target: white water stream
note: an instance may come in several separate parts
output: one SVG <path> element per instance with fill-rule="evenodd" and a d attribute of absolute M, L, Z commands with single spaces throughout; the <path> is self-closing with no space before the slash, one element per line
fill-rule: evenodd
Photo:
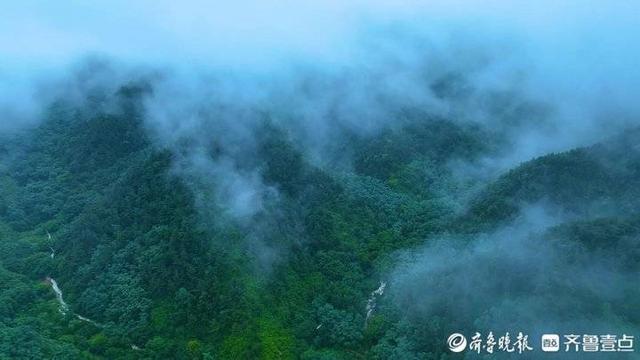
<path fill-rule="evenodd" d="M 50 258 L 53 259 L 54 259 L 55 255 L 55 251 L 53 247 L 52 246 L 52 238 L 51 234 L 47 231 L 48 240 L 50 245 L 49 246 L 51 252 L 50 254 Z"/>
<path fill-rule="evenodd" d="M 47 279 L 56 295 L 56 297 L 60 306 L 59 310 L 62 314 L 66 315 L 66 314 L 68 310 L 68 306 L 64 301 L 62 292 L 59 287 L 56 281 L 52 278 L 48 277 Z"/>
<path fill-rule="evenodd" d="M 67 304 L 63 298 L 63 294 L 57 283 L 55 279 L 48 277 L 47 276 L 47 280 L 51 286 L 56 295 L 57 300 L 59 304 L 59 312 L 64 315 L 68 314 L 69 308 Z M 88 318 L 82 316 L 78 314 L 74 314 L 75 317 L 82 321 L 91 323 L 95 325 L 101 326 L 94 321 Z"/>
<path fill-rule="evenodd" d="M 377 297 L 382 296 L 386 287 L 386 282 L 382 281 L 381 280 L 380 285 L 377 289 L 372 292 L 368 300 L 367 299 L 366 311 L 365 326 L 366 326 L 369 319 L 372 315 L 376 307 L 376 301 Z"/>
<path fill-rule="evenodd" d="M 52 289 L 56 294 L 56 298 L 59 304 L 59 309 L 60 313 L 66 316 L 69 311 L 69 307 L 63 298 L 63 293 L 55 279 L 47 276 L 46 280 L 50 285 Z M 99 327 L 103 326 L 90 319 L 78 314 L 73 313 L 74 316 L 81 321 L 87 322 Z M 131 350 L 138 351 L 142 350 L 141 348 L 133 344 L 132 343 Z M 54 260 L 55 252 L 52 246 L 50 246 L 51 253 L 50 256 Z M 51 245 L 52 243 L 52 237 L 48 231 L 47 232 L 48 239 Z"/>
<path fill-rule="evenodd" d="M 59 304 L 59 312 L 65 316 L 69 311 L 69 305 L 64 301 L 63 297 L 63 293 L 55 279 L 47 276 L 46 280 L 50 285 L 52 289 L 56 295 L 56 298 Z M 94 321 L 88 318 L 82 316 L 78 314 L 74 314 L 75 317 L 82 321 L 91 323 L 97 326 L 101 326 Z M 51 259 L 54 259 L 55 251 L 51 245 L 49 247 L 51 251 L 50 256 Z M 51 234 L 47 231 L 47 235 L 50 245 L 52 242 L 52 238 Z"/>

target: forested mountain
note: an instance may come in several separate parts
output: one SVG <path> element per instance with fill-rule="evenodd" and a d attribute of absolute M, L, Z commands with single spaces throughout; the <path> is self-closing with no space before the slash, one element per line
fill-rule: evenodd
<path fill-rule="evenodd" d="M 630 131 L 593 145 L 541 156 L 488 176 L 465 176 L 453 164 L 476 164 L 501 152 L 511 134 L 472 123 L 411 110 L 392 126 L 368 133 L 347 132 L 334 143 L 327 160 L 348 153 L 348 163 L 317 162 L 290 127 L 267 114 L 245 131 L 253 143 L 230 146 L 225 134 L 203 133 L 204 141 L 184 139 L 165 147 L 148 128 L 145 100 L 154 86 L 133 83 L 76 102 L 59 99 L 49 106 L 40 123 L 26 130 L 2 135 L 0 158 L 0 359 L 434 359 L 457 358 L 445 347 L 448 334 L 462 329 L 505 330 L 512 316 L 521 316 L 517 325 L 536 332 L 551 324 L 588 331 L 637 330 L 640 323 L 640 290 L 637 286 L 640 260 L 640 131 Z M 239 180 L 259 182 L 266 194 L 258 199 Z M 58 285 L 68 309 L 62 308 L 53 287 Z M 556 307 L 543 317 L 535 314 L 549 303 Z M 459 280 L 477 281 L 473 290 Z M 226 197 L 231 191 L 241 195 L 230 200 Z"/>

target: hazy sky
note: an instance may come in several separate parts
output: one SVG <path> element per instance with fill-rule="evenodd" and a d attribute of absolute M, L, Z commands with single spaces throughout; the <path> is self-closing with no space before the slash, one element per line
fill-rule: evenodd
<path fill-rule="evenodd" d="M 491 48 L 495 58 L 525 70 L 531 92 L 553 99 L 561 99 L 574 114 L 567 116 L 582 117 L 581 109 L 584 105 L 591 117 L 603 108 L 608 115 L 616 111 L 628 117 L 640 113 L 640 107 L 635 99 L 640 90 L 640 73 L 638 66 L 640 55 L 640 3 L 636 0 L 552 0 L 525 1 L 503 0 L 429 0 L 269 1 L 248 0 L 231 2 L 194 0 L 182 1 L 157 0 L 153 1 L 46 1 L 0 1 L 0 109 L 23 108 L 12 112 L 19 113 L 30 106 L 28 101 L 33 79 L 41 79 L 43 75 L 58 76 L 59 71 L 88 54 L 103 54 L 122 63 L 187 68 L 232 67 L 245 72 L 281 70 L 299 62 L 328 67 L 354 63 L 354 59 L 371 58 L 371 50 L 362 50 L 362 44 L 376 43 L 379 35 L 401 26 L 404 35 L 415 33 L 441 43 L 453 43 L 466 36 L 466 47 Z M 466 54 L 459 54 L 458 58 L 464 60 Z"/>
<path fill-rule="evenodd" d="M 426 29 L 441 30 L 444 25 L 454 27 L 459 31 L 493 31 L 525 37 L 534 45 L 550 50 L 556 47 L 566 48 L 567 56 L 575 60 L 586 52 L 605 57 L 632 49 L 638 55 L 637 35 L 640 29 L 640 5 L 634 0 L 569 1 L 423 0 L 395 1 L 391 0 L 269 1 L 248 0 L 231 2 L 190 0 L 186 1 L 64 1 L 60 2 L 25 0 L 21 1 L 3 1 L 0 5 L 0 57 L 5 65 L 47 66 L 71 61 L 88 52 L 99 52 L 123 59 L 148 62 L 163 61 L 256 65 L 273 64 L 274 60 L 299 56 L 330 60 L 347 56 L 356 33 L 368 25 L 409 21 Z M 625 59 L 616 59 L 623 66 Z M 593 57 L 587 61 L 599 61 Z"/>

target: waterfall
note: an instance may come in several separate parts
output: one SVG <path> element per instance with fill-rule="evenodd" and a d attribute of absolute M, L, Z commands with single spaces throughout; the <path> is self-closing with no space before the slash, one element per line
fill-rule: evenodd
<path fill-rule="evenodd" d="M 380 285 L 377 289 L 372 292 L 368 300 L 367 301 L 366 309 L 365 328 L 367 324 L 367 323 L 369 319 L 372 315 L 376 307 L 376 301 L 377 297 L 382 296 L 386 287 L 386 282 L 382 281 L 381 280 Z"/>
<path fill-rule="evenodd" d="M 96 323 L 96 322 L 88 318 L 82 316 L 78 314 L 76 314 L 75 317 L 82 321 L 88 322 L 98 326 L 101 326 Z"/>
<path fill-rule="evenodd" d="M 69 310 L 67 303 L 63 300 L 63 294 L 57 283 L 55 279 L 47 277 L 47 279 L 56 295 L 57 300 L 59 304 L 59 311 L 65 316 Z M 97 326 L 101 326 L 94 321 L 78 314 L 73 314 L 76 318 L 82 321 L 91 323 Z"/>
<path fill-rule="evenodd" d="M 47 233 L 47 235 L 49 243 L 49 247 L 51 252 L 50 253 L 50 258 L 53 259 L 54 259 L 55 253 L 55 251 L 53 247 L 52 246 L 52 237 L 48 230 Z"/>
<path fill-rule="evenodd" d="M 46 276 L 46 280 L 51 286 L 56 295 L 57 300 L 59 304 L 59 312 L 66 316 L 69 311 L 69 307 L 63 298 L 63 293 L 55 279 Z M 72 313 L 75 317 L 81 321 L 90 323 L 98 327 L 102 327 L 104 326 L 90 319 L 76 313 Z M 135 351 L 139 351 L 142 349 L 133 343 L 130 348 Z M 50 246 L 51 253 L 50 256 L 52 260 L 55 255 L 54 249 Z M 49 241 L 53 240 L 50 234 L 47 230 L 47 234 Z"/>
<path fill-rule="evenodd" d="M 63 295 L 62 292 L 57 283 L 53 278 L 48 277 L 47 279 L 56 295 L 56 297 L 60 306 L 59 311 L 63 314 L 67 315 L 66 314 L 68 310 L 68 306 L 63 299 Z"/>
<path fill-rule="evenodd" d="M 57 300 L 59 304 L 59 312 L 65 316 L 69 310 L 68 304 L 64 300 L 62 291 L 59 286 L 55 279 L 47 276 L 46 280 L 51 286 L 56 295 Z M 82 316 L 78 314 L 74 314 L 76 318 L 82 321 L 91 323 L 97 326 L 101 326 L 94 321 L 88 318 Z M 55 252 L 52 246 L 49 246 L 51 252 L 49 257 L 54 260 Z M 51 234 L 47 230 L 47 236 L 49 241 L 51 242 L 52 238 Z"/>

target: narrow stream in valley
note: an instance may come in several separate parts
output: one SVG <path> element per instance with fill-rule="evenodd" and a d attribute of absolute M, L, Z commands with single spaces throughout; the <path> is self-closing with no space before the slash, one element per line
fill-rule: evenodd
<path fill-rule="evenodd" d="M 366 309 L 365 328 L 367 325 L 368 321 L 373 314 L 376 308 L 377 302 L 376 304 L 377 297 L 382 296 L 386 287 L 386 282 L 382 281 L 381 280 L 380 285 L 377 289 L 372 292 L 367 302 Z"/>
<path fill-rule="evenodd" d="M 64 300 L 63 293 L 58 284 L 56 280 L 51 277 L 47 276 L 45 281 L 50 285 L 56 296 L 56 298 L 59 304 L 59 312 L 65 316 L 69 313 L 70 310 L 68 304 Z M 98 327 L 104 327 L 93 320 L 76 313 L 71 312 L 74 316 L 81 321 L 85 322 L 90 323 Z M 51 259 L 54 259 L 55 255 L 55 251 L 53 247 L 52 241 L 52 237 L 47 230 L 47 235 L 49 242 L 49 247 L 51 251 L 50 256 Z M 133 344 L 131 346 L 131 350 L 137 351 L 141 350 L 141 348 Z"/>
<path fill-rule="evenodd" d="M 47 283 L 50 285 L 56 296 L 56 298 L 59 304 L 59 312 L 66 316 L 69 311 L 69 306 L 64 300 L 63 293 L 58 284 L 56 280 L 48 276 L 46 279 Z M 54 259 L 55 255 L 55 251 L 53 247 L 53 243 L 51 234 L 47 230 L 47 237 L 49 244 L 50 254 L 50 258 Z M 101 326 L 99 324 L 92 320 L 78 314 L 72 313 L 75 317 L 82 321 L 91 323 L 97 326 Z"/>

